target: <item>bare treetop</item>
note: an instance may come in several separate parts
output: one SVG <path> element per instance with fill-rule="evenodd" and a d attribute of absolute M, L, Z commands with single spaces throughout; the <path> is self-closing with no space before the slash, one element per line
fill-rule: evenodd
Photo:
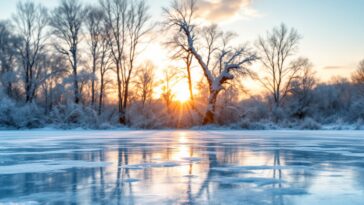
<path fill-rule="evenodd" d="M 38 66 L 39 60 L 46 46 L 45 42 L 47 38 L 46 34 L 45 29 L 48 23 L 48 13 L 46 8 L 40 5 L 41 4 L 37 5 L 29 0 L 24 2 L 19 2 L 17 6 L 17 11 L 14 17 L 15 27 L 21 43 L 19 44 L 18 51 L 20 55 L 22 60 L 21 64 L 23 68 L 23 76 L 25 80 L 25 84 L 26 102 L 32 102 L 36 93 L 37 87 L 38 89 L 41 73 L 43 72 L 42 68 Z"/>
<path fill-rule="evenodd" d="M 260 57 L 259 59 L 262 64 L 261 70 L 263 71 L 263 76 L 259 79 L 262 84 L 273 96 L 276 107 L 279 107 L 283 98 L 287 95 L 291 82 L 297 75 L 299 71 L 307 65 L 307 61 L 303 59 L 289 59 L 296 54 L 301 37 L 296 30 L 292 28 L 290 30 L 286 25 L 282 24 L 280 26 L 273 28 L 272 32 L 267 32 L 266 36 L 262 37 L 259 37 L 256 46 L 259 51 Z"/>
<path fill-rule="evenodd" d="M 204 124 L 214 123 L 214 116 L 216 100 L 219 93 L 224 87 L 224 84 L 235 77 L 234 73 L 244 74 L 248 72 L 247 66 L 257 59 L 256 55 L 245 46 L 235 48 L 229 45 L 229 41 L 231 38 L 231 34 L 226 35 L 215 26 L 213 25 L 202 30 L 203 35 L 199 34 L 198 30 L 201 28 L 194 24 L 196 7 L 196 0 L 174 0 L 170 8 L 164 8 L 165 18 L 165 23 L 175 34 L 175 40 L 173 44 L 186 52 L 190 52 L 194 57 L 203 71 L 205 78 L 209 85 L 210 94 L 209 103 L 205 117 Z M 207 49 L 202 49 L 197 45 L 202 45 Z M 216 45 L 223 45 L 221 47 Z"/>
<path fill-rule="evenodd" d="M 355 73 L 354 73 L 352 78 L 355 83 L 364 84 L 364 60 L 361 60 L 359 63 L 358 67 Z"/>
<path fill-rule="evenodd" d="M 58 41 L 55 45 L 55 48 L 61 53 L 67 56 L 72 68 L 74 85 L 74 101 L 77 105 L 80 100 L 80 94 L 78 82 L 78 64 L 79 60 L 78 53 L 78 49 L 80 41 L 80 36 L 82 29 L 82 25 L 84 21 L 86 14 L 86 10 L 79 0 L 62 0 L 59 6 L 55 8 L 50 24 L 53 28 L 53 33 L 58 39 L 62 41 L 61 45 Z"/>

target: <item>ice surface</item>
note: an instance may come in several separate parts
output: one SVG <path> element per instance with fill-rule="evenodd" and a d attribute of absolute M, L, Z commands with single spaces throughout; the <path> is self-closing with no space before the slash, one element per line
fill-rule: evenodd
<path fill-rule="evenodd" d="M 306 190 L 305 189 L 295 188 L 279 188 L 281 189 L 277 189 L 267 190 L 272 192 L 272 194 L 277 195 L 303 195 L 308 194 Z"/>
<path fill-rule="evenodd" d="M 156 168 L 173 167 L 180 166 L 183 164 L 179 162 L 175 162 L 171 161 L 169 162 L 151 163 L 136 164 L 130 165 L 123 165 L 119 168 L 136 170 L 141 169 Z"/>
<path fill-rule="evenodd" d="M 59 171 L 74 168 L 87 168 L 104 167 L 109 165 L 112 163 L 104 162 L 92 162 L 77 160 L 78 161 L 66 160 L 59 160 L 55 161 L 43 161 L 32 163 L 28 163 L 4 166 L 0 166 L 0 175 L 14 174 L 35 173 Z"/>
<path fill-rule="evenodd" d="M 130 178 L 122 180 L 123 183 L 132 183 L 140 181 L 141 180 L 133 178 Z"/>
<path fill-rule="evenodd" d="M 284 181 L 282 180 L 271 178 L 248 178 L 230 177 L 221 177 L 219 178 L 211 181 L 218 182 L 221 184 L 231 184 L 248 183 L 252 183 L 260 186 L 265 185 L 273 184 L 284 183 Z"/>
<path fill-rule="evenodd" d="M 53 154 L 68 154 L 74 152 L 92 152 L 100 150 L 98 149 L 65 149 L 63 150 L 54 150 L 50 151 L 34 152 L 2 152 L 1 151 L 0 156 L 19 155 L 36 155 Z"/>
<path fill-rule="evenodd" d="M 237 172 L 241 171 L 241 172 L 253 170 L 277 170 L 294 169 L 298 169 L 302 170 L 305 169 L 309 169 L 308 167 L 304 166 L 271 166 L 261 165 L 259 166 L 232 166 L 218 167 L 210 168 L 213 170 L 227 172 Z"/>
<path fill-rule="evenodd" d="M 22 204 L 127 204 L 204 204 L 305 205 L 309 204 L 332 205 L 357 205 L 362 204 L 364 197 L 364 132 L 359 131 L 187 131 L 70 131 L 41 130 L 37 131 L 0 131 L 0 205 Z"/>

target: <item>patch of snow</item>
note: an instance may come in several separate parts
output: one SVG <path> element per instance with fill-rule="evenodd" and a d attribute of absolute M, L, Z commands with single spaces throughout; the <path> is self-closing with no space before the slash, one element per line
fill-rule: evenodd
<path fill-rule="evenodd" d="M 269 192 L 273 194 L 274 195 L 305 195 L 309 193 L 305 190 L 300 188 L 279 188 L 275 189 L 267 190 L 267 192 Z"/>
<path fill-rule="evenodd" d="M 57 150 L 49 151 L 31 152 L 0 152 L 0 156 L 18 155 L 36 155 L 53 154 L 67 154 L 77 152 L 89 152 L 98 151 L 101 149 L 66 149 L 62 150 Z"/>
<path fill-rule="evenodd" d="M 217 182 L 223 184 L 231 184 L 248 183 L 252 183 L 257 185 L 260 186 L 272 184 L 284 183 L 284 181 L 282 180 L 271 178 L 264 178 L 254 177 L 250 178 L 232 177 L 220 177 L 215 179 L 212 181 Z"/>
<path fill-rule="evenodd" d="M 141 181 L 139 180 L 141 179 L 131 178 L 127 178 L 129 179 L 124 179 L 123 178 L 122 183 L 133 183 Z"/>
<path fill-rule="evenodd" d="M 34 201 L 29 201 L 25 202 L 0 202 L 0 205 L 38 205 L 41 203 Z"/>
<path fill-rule="evenodd" d="M 193 162 L 198 162 L 202 161 L 202 158 L 198 157 L 186 157 L 181 159 L 184 159 L 182 160 Z"/>
<path fill-rule="evenodd" d="M 103 162 L 93 162 L 77 160 L 61 160 L 53 161 L 49 160 L 45 160 L 43 161 L 37 161 L 39 162 L 21 164 L 11 165 L 0 166 L 0 175 L 13 174 L 32 173 L 36 173 L 51 172 L 60 171 L 73 168 L 90 168 L 105 167 L 111 165 L 111 163 Z"/>
<path fill-rule="evenodd" d="M 308 167 L 306 166 L 272 166 L 263 165 L 259 166 L 233 166 L 219 167 L 215 167 L 211 168 L 212 170 L 224 172 L 238 172 L 242 171 L 242 172 L 246 171 L 259 170 L 277 170 L 296 169 L 308 169 Z"/>
<path fill-rule="evenodd" d="M 144 163 L 140 164 L 126 165 L 118 166 L 121 168 L 126 169 L 137 170 L 141 169 L 156 168 L 174 167 L 184 165 L 180 162 L 174 161 L 170 161 L 166 162 L 162 162 L 156 163 L 158 162 L 152 163 Z"/>
<path fill-rule="evenodd" d="M 182 177 L 189 178 L 198 178 L 198 176 L 196 175 L 185 175 Z"/>

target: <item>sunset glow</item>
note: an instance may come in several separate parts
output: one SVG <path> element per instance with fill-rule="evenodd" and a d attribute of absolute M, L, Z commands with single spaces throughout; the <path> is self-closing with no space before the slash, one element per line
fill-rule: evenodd
<path fill-rule="evenodd" d="M 185 103 L 190 100 L 190 95 L 188 89 L 183 85 L 179 85 L 174 88 L 176 99 L 177 101 L 181 103 Z"/>

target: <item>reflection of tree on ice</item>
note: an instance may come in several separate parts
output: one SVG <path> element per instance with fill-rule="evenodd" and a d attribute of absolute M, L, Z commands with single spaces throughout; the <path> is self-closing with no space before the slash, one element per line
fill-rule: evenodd
<path fill-rule="evenodd" d="M 117 170 L 116 185 L 113 192 L 112 193 L 111 198 L 113 198 L 116 196 L 117 200 L 117 204 L 122 204 L 126 202 L 126 201 L 131 204 L 134 204 L 134 193 L 133 188 L 132 181 L 128 181 L 124 184 L 124 180 L 128 180 L 132 179 L 130 175 L 130 170 L 128 169 L 124 169 L 123 170 L 122 165 L 128 165 L 129 163 L 129 152 L 128 148 L 119 148 L 118 151 L 118 163 Z"/>
<path fill-rule="evenodd" d="M 280 156 L 280 150 L 275 150 L 274 154 L 274 158 L 273 175 L 273 179 L 277 179 L 278 181 L 278 188 L 276 183 L 273 183 L 273 190 L 280 189 L 282 189 L 282 170 Z M 283 198 L 282 194 L 277 195 L 279 196 L 273 195 L 272 196 L 272 200 L 273 204 L 282 205 L 284 204 Z"/>

